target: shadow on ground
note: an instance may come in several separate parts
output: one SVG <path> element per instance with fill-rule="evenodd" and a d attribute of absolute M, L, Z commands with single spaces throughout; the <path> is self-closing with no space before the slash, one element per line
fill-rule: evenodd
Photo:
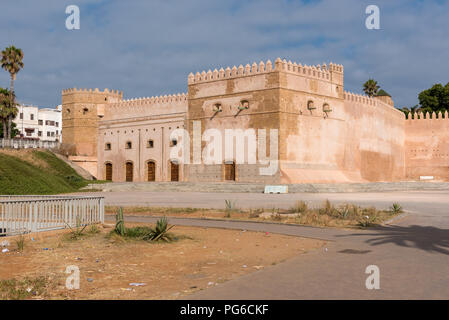
<path fill-rule="evenodd" d="M 381 245 L 391 243 L 404 247 L 417 248 L 429 252 L 435 252 L 449 255 L 449 230 L 436 228 L 437 227 L 427 226 L 411 225 L 413 226 L 385 226 L 372 228 L 368 229 L 373 233 L 358 233 L 346 235 L 340 235 L 336 237 L 347 237 L 356 236 L 371 237 L 364 241 L 373 246 Z"/>

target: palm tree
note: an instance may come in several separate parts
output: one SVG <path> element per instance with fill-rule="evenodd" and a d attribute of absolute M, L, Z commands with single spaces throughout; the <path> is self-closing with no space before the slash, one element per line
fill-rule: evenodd
<path fill-rule="evenodd" d="M 15 95 L 10 93 L 9 89 L 0 88 L 0 119 L 2 123 L 3 129 L 3 139 L 11 138 L 12 132 L 9 121 L 14 118 L 15 118 L 18 112 L 17 104 L 15 102 Z"/>
<path fill-rule="evenodd" d="M 5 70 L 10 73 L 11 79 L 10 95 L 11 99 L 10 108 L 11 108 L 10 113 L 7 120 L 8 122 L 8 128 L 7 137 L 11 139 L 11 123 L 13 118 L 17 113 L 15 101 L 14 88 L 14 81 L 16 78 L 16 74 L 24 67 L 23 60 L 24 55 L 22 50 L 13 46 L 11 46 L 6 48 L 6 49 L 2 51 L 1 66 Z"/>
<path fill-rule="evenodd" d="M 370 97 L 372 97 L 376 95 L 380 87 L 378 86 L 377 81 L 374 80 L 374 79 L 370 79 L 364 83 L 363 87 L 363 91 Z"/>
<path fill-rule="evenodd" d="M 10 94 L 8 90 L 0 87 L 0 119 L 2 123 L 3 128 L 2 132 L 3 136 L 3 138 L 6 138 L 7 129 L 8 109 Z"/>

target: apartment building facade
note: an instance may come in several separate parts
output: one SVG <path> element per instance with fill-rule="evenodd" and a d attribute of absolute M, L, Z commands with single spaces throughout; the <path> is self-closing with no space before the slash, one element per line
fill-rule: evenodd
<path fill-rule="evenodd" d="M 62 106 L 60 105 L 53 109 L 51 108 L 39 108 L 35 106 L 25 105 L 18 105 L 18 113 L 14 121 L 19 132 L 19 136 L 25 138 L 46 141 L 56 141 L 60 142 L 62 137 L 62 113 L 61 115 Z"/>

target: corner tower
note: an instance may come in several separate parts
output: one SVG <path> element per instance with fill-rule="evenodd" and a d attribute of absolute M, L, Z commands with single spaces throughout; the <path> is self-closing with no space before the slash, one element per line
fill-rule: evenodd
<path fill-rule="evenodd" d="M 103 92 L 98 89 L 81 89 L 71 88 L 62 91 L 62 143 L 66 144 L 71 146 L 76 156 L 97 157 L 98 122 L 104 115 L 105 108 L 108 104 L 120 101 L 123 96 L 122 92 L 105 89 Z"/>

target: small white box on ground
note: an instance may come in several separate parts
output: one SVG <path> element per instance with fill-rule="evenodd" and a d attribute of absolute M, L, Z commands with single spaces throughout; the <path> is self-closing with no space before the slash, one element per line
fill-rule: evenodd
<path fill-rule="evenodd" d="M 279 194 L 284 193 L 288 193 L 288 186 L 282 186 L 284 185 L 277 186 L 267 185 L 266 187 L 265 185 L 264 193 L 274 193 Z"/>

